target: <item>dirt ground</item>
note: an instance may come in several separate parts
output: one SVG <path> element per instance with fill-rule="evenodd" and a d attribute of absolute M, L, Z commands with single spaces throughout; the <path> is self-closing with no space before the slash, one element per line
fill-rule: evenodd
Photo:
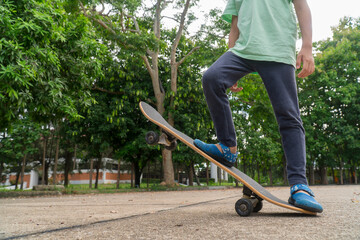
<path fill-rule="evenodd" d="M 360 193 L 360 185 L 348 185 L 344 186 L 312 186 L 317 199 L 324 206 L 324 212 L 315 216 L 309 216 L 276 206 L 265 201 L 261 211 L 248 217 L 241 217 L 234 211 L 234 205 L 241 195 L 241 189 L 167 192 L 153 192 L 63 196 L 28 198 L 0 199 L 0 239 L 318 239 L 353 239 L 360 240 L 360 196 L 354 193 Z M 289 195 L 289 187 L 268 187 L 269 191 L 279 198 L 286 200 Z"/>

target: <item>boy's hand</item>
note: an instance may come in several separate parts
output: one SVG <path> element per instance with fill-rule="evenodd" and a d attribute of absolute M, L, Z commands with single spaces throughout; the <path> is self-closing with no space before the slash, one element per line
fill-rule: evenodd
<path fill-rule="evenodd" d="M 315 67 L 314 60 L 312 53 L 312 49 L 311 48 L 307 49 L 302 48 L 299 53 L 297 57 L 296 68 L 299 69 L 301 68 L 301 62 L 303 66 L 301 71 L 298 75 L 298 77 L 303 78 L 304 78 L 310 75 L 315 71 Z"/>
<path fill-rule="evenodd" d="M 234 92 L 234 93 L 242 91 L 244 89 L 242 87 L 238 87 L 237 83 L 235 83 L 230 89 L 230 91 Z"/>

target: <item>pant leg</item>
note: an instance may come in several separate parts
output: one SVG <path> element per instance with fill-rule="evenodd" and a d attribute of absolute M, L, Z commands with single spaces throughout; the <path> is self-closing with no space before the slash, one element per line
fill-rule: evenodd
<path fill-rule="evenodd" d="M 295 74 L 295 69 L 293 66 L 281 63 L 267 62 L 263 62 L 256 63 L 257 70 L 262 78 L 272 104 L 277 121 L 279 126 L 279 130 L 281 135 L 283 148 L 287 162 L 287 168 L 288 180 L 290 185 L 301 184 L 307 184 L 306 173 L 306 161 L 305 138 L 305 132 L 300 115 Z"/>
<path fill-rule="evenodd" d="M 235 84 L 240 78 L 253 71 L 250 66 L 246 62 L 245 60 L 237 56 L 231 52 L 227 52 L 219 58 L 204 74 L 202 79 L 203 89 L 208 106 L 215 128 L 217 137 L 220 142 L 229 147 L 237 146 L 236 135 L 232 115 L 226 90 Z"/>

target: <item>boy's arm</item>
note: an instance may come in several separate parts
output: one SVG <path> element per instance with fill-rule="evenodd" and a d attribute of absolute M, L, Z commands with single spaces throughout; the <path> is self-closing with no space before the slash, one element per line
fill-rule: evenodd
<path fill-rule="evenodd" d="M 302 47 L 297 57 L 297 61 L 296 66 L 298 70 L 301 67 L 301 63 L 303 63 L 302 71 L 298 75 L 298 77 L 303 78 L 308 76 L 313 73 L 315 69 L 314 60 L 312 53 L 312 23 L 311 12 L 306 0 L 293 0 L 297 17 L 299 22 L 300 27 L 302 36 Z"/>
<path fill-rule="evenodd" d="M 235 43 L 238 38 L 240 33 L 238 28 L 237 25 L 238 20 L 238 16 L 233 15 L 232 17 L 231 30 L 230 28 L 229 40 L 228 45 L 229 49 L 235 46 Z"/>

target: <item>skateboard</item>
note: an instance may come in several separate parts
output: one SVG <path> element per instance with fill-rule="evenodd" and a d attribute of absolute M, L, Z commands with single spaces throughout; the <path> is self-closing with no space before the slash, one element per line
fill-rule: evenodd
<path fill-rule="evenodd" d="M 148 132 L 145 137 L 147 144 L 154 145 L 159 144 L 164 145 L 167 150 L 175 150 L 177 145 L 177 140 L 179 140 L 202 156 L 222 169 L 239 181 L 244 185 L 243 190 L 243 196 L 235 204 L 235 211 L 241 216 L 249 216 L 253 212 L 258 212 L 262 209 L 263 205 L 262 201 L 265 200 L 275 205 L 295 211 L 310 215 L 316 215 L 317 213 L 302 209 L 289 204 L 289 203 L 278 198 L 273 195 L 253 179 L 234 167 L 228 167 L 218 162 L 199 149 L 193 144 L 194 140 L 190 137 L 174 128 L 150 105 L 144 102 L 140 102 L 140 108 L 144 116 L 149 120 L 161 128 L 161 133 L 160 135 L 152 131 Z"/>

